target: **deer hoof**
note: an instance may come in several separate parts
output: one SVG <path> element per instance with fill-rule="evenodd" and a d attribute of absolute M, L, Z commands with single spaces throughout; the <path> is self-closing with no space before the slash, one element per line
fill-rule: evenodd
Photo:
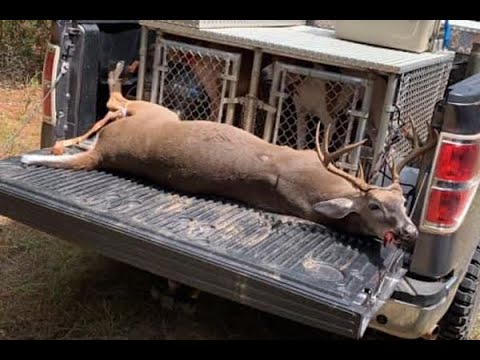
<path fill-rule="evenodd" d="M 57 142 L 53 147 L 51 152 L 55 155 L 62 155 L 64 153 L 64 149 L 63 142 Z"/>

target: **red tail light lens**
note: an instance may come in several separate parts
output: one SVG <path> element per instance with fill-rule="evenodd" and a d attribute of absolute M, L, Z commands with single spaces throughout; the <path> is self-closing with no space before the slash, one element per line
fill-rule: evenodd
<path fill-rule="evenodd" d="M 438 189 L 432 189 L 429 200 L 426 215 L 426 221 L 433 223 L 439 226 L 443 226 L 450 227 L 455 225 L 468 203 L 473 192 L 473 189 L 470 189 L 458 191 L 454 191 Z"/>
<path fill-rule="evenodd" d="M 54 86 L 58 63 L 59 55 L 59 47 L 55 45 L 49 44 L 46 51 L 42 75 L 42 81 L 43 99 L 44 97 L 43 106 L 43 111 L 44 121 L 52 124 L 55 120 L 55 104 L 54 89 L 51 90 L 52 86 Z"/>
<path fill-rule="evenodd" d="M 446 142 L 441 144 L 439 152 L 435 174 L 438 179 L 446 181 L 455 181 L 464 182 L 470 180 L 477 175 L 479 159 L 479 144 L 475 143 L 467 144 Z"/>
<path fill-rule="evenodd" d="M 422 216 L 422 227 L 424 231 L 445 233 L 455 231 L 462 223 L 478 187 L 480 156 L 480 139 L 478 135 L 460 135 L 441 133 L 439 145 L 429 185 L 430 189 L 428 193 Z"/>
<path fill-rule="evenodd" d="M 47 51 L 45 58 L 43 72 L 43 80 L 46 81 L 51 81 L 52 77 L 53 67 L 55 57 L 55 53 L 54 49 L 50 48 Z"/>
<path fill-rule="evenodd" d="M 55 54 L 53 50 L 48 48 L 45 58 L 43 70 L 43 75 L 42 79 L 43 91 L 44 102 L 43 103 L 43 116 L 51 118 L 52 112 L 52 108 L 51 104 L 52 100 L 50 89 L 52 85 L 52 76 Z"/>

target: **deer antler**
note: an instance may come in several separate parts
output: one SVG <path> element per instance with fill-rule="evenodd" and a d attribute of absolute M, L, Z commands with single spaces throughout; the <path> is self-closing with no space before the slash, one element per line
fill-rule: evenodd
<path fill-rule="evenodd" d="M 412 131 L 411 137 L 408 133 L 406 136 L 411 142 L 413 146 L 413 150 L 400 162 L 398 166 L 396 166 L 393 160 L 391 164 L 389 164 L 390 170 L 391 175 L 392 173 L 392 180 L 395 184 L 400 182 L 400 173 L 404 166 L 408 164 L 412 160 L 422 155 L 431 149 L 437 144 L 438 136 L 438 132 L 430 127 L 429 128 L 429 132 L 427 140 L 425 144 L 420 144 L 422 143 L 420 139 L 417 131 L 411 118 L 410 117 L 409 121 L 411 125 Z"/>
<path fill-rule="evenodd" d="M 346 146 L 330 154 L 328 150 L 328 141 L 331 124 L 328 124 L 324 133 L 324 140 L 322 144 L 323 149 L 321 148 L 319 138 L 320 126 L 320 122 L 318 122 L 316 130 L 316 146 L 317 154 L 320 160 L 326 168 L 329 171 L 344 178 L 363 191 L 366 191 L 371 187 L 365 180 L 363 176 L 363 168 L 360 169 L 358 178 L 336 167 L 333 162 L 345 153 L 365 143 L 367 139 Z"/>

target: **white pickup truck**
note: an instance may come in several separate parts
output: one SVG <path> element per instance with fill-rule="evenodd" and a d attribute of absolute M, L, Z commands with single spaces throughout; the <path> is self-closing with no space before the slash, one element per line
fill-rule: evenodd
<path fill-rule="evenodd" d="M 339 122 L 333 141 L 344 144 L 368 135 L 370 142 L 342 164 L 353 171 L 361 164 L 370 173 L 378 169 L 377 183 L 389 182 L 389 173 L 373 166 L 388 152 L 401 159 L 410 149 L 404 130 L 412 118 L 423 138 L 431 126 L 441 132 L 437 148 L 426 161 L 409 166 L 401 175 L 407 207 L 421 234 L 412 250 L 384 246 L 379 240 L 350 236 L 307 221 L 258 210 L 225 199 L 185 195 L 124 174 L 100 171 L 79 172 L 22 165 L 17 156 L 0 161 L 0 213 L 69 241 L 85 245 L 109 257 L 204 291 L 343 336 L 361 338 L 368 327 L 402 338 L 438 337 L 453 339 L 467 339 L 477 312 L 480 274 L 478 168 L 480 132 L 480 74 L 448 85 L 454 59 L 453 51 L 411 53 L 337 39 L 333 30 L 298 24 L 280 27 L 229 27 L 206 29 L 165 21 L 55 20 L 42 74 L 46 97 L 40 153 L 46 153 L 55 140 L 81 135 L 106 113 L 105 101 L 108 96 L 107 73 L 120 60 L 137 70 L 124 86 L 126 96 L 158 102 L 179 112 L 185 118 L 201 118 L 227 122 L 244 128 L 273 143 L 295 147 L 313 147 L 312 129 L 319 118 L 314 109 L 302 112 L 303 99 L 295 89 L 308 79 L 323 83 L 326 108 Z M 88 143 L 68 151 L 82 151 Z M 243 91 L 240 84 L 246 80 L 247 87 Z"/>

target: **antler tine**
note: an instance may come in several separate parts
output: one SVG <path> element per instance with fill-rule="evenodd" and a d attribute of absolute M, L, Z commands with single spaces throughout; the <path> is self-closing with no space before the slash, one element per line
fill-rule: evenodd
<path fill-rule="evenodd" d="M 418 134 L 411 116 L 409 118 L 409 122 L 412 130 L 412 134 L 411 138 L 407 133 L 406 137 L 413 142 L 413 145 L 414 149 L 418 148 L 420 145 L 421 141 Z"/>
<path fill-rule="evenodd" d="M 320 127 L 320 122 L 318 122 L 316 129 L 316 133 L 315 138 L 316 142 L 315 143 L 316 147 L 316 151 L 319 158 L 322 163 L 324 163 L 324 155 L 322 152 L 320 145 L 319 137 Z"/>
<path fill-rule="evenodd" d="M 331 125 L 332 124 L 328 124 L 325 130 L 324 135 L 324 140 L 322 144 L 323 149 L 322 152 L 323 158 L 322 162 L 326 165 L 333 162 L 339 158 L 343 154 L 350 151 L 355 148 L 364 144 L 367 140 L 367 139 L 351 144 L 345 146 L 339 149 L 332 153 L 329 152 L 328 147 L 328 141 L 330 133 Z M 317 125 L 316 134 L 317 144 L 318 142 L 319 136 L 320 122 Z M 317 151 L 319 150 L 317 146 Z"/>
<path fill-rule="evenodd" d="M 413 138 L 412 137 L 413 146 L 413 150 L 400 162 L 398 166 L 393 165 L 393 169 L 391 166 L 391 170 L 393 181 L 398 183 L 400 179 L 399 175 L 402 169 L 412 160 L 422 155 L 431 149 L 437 144 L 438 136 L 439 135 L 437 130 L 429 128 L 429 132 L 427 140 L 424 144 L 420 145 L 421 142 L 417 131 L 414 125 L 412 120 L 410 120 L 412 128 L 412 132 Z"/>
<path fill-rule="evenodd" d="M 363 169 L 360 164 L 360 176 L 356 177 L 336 167 L 332 162 L 332 160 L 344 153 L 343 149 L 338 150 L 331 155 L 328 151 L 328 143 L 327 141 L 329 133 L 330 125 L 328 125 L 325 131 L 325 138 L 322 145 L 324 149 L 323 152 L 320 145 L 319 137 L 320 127 L 320 122 L 318 122 L 316 130 L 316 146 L 317 154 L 321 162 L 323 163 L 327 170 L 331 172 L 344 178 L 363 191 L 367 191 L 370 187 L 368 183 L 364 180 L 363 173 Z M 366 140 L 347 146 L 348 150 L 349 150 L 364 143 Z M 340 155 L 335 154 L 340 153 Z"/>
<path fill-rule="evenodd" d="M 357 178 L 362 179 L 364 181 L 365 181 L 364 170 L 362 165 L 359 161 L 359 172 L 357 176 Z"/>
<path fill-rule="evenodd" d="M 395 183 L 399 183 L 400 179 L 400 177 L 399 172 L 395 164 L 395 162 L 393 158 L 392 157 L 391 163 L 388 163 L 389 169 L 390 169 L 390 173 L 392 177 L 392 182 Z"/>
<path fill-rule="evenodd" d="M 328 140 L 330 137 L 330 132 L 331 124 L 328 124 L 324 131 L 324 138 L 322 144 L 323 149 L 322 153 L 324 157 L 324 165 L 327 165 L 332 162 L 332 159 L 329 152 L 328 148 L 329 144 L 328 145 Z M 317 133 L 319 132 L 320 122 L 318 122 L 317 127 Z"/>
<path fill-rule="evenodd" d="M 340 158 L 340 156 L 352 150 L 353 149 L 362 145 L 368 140 L 366 139 L 363 140 L 352 144 L 347 145 L 342 148 L 339 149 L 332 153 L 328 153 L 330 162 L 332 162 L 339 158 Z M 325 134 L 324 147 L 328 152 L 328 144 L 327 142 L 329 138 L 330 129 L 332 124 L 328 124 L 327 129 L 326 127 Z"/>

